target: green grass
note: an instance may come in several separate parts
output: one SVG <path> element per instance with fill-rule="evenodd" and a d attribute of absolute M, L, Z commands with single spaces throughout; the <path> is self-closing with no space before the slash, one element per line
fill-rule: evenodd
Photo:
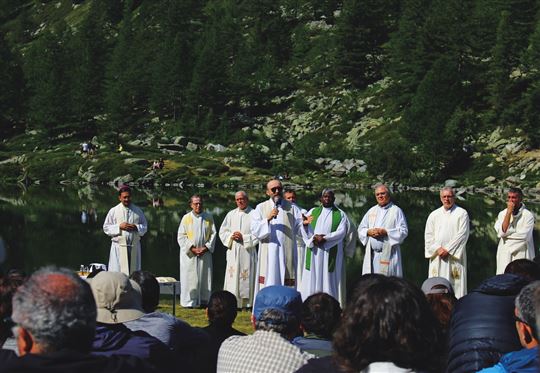
<path fill-rule="evenodd" d="M 182 308 L 177 302 L 175 309 L 175 316 L 185 321 L 192 326 L 197 327 L 203 327 L 209 325 L 205 313 L 205 309 L 190 309 Z M 253 328 L 250 319 L 251 315 L 251 311 L 239 311 L 237 317 L 233 326 L 234 328 L 247 334 L 253 334 Z M 158 311 L 172 314 L 172 298 L 169 296 L 162 296 L 158 307 Z"/>

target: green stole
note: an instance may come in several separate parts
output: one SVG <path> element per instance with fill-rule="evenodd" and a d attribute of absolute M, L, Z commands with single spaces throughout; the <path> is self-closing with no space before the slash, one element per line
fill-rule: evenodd
<path fill-rule="evenodd" d="M 329 249 L 328 270 L 330 272 L 334 272 L 335 268 L 336 261 L 338 249 L 338 244 Z M 341 211 L 334 206 L 332 208 L 332 219 L 331 232 L 336 231 L 341 221 Z M 313 216 L 313 219 L 311 223 L 312 228 L 315 229 L 317 221 L 322 211 L 323 207 L 318 207 L 313 209 L 311 216 Z M 305 269 L 310 270 L 311 268 L 312 248 L 306 248 Z"/>

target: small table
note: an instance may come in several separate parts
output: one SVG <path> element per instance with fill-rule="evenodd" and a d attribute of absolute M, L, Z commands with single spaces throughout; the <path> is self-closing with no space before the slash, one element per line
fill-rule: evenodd
<path fill-rule="evenodd" d="M 175 315 L 176 299 L 177 295 L 180 296 L 180 281 L 169 281 L 165 282 L 159 282 L 160 290 L 160 294 L 172 294 L 173 296 L 173 302 L 172 313 L 174 317 Z"/>

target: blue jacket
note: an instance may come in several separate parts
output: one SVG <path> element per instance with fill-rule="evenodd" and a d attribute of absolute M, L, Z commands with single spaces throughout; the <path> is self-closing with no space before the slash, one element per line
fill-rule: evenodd
<path fill-rule="evenodd" d="M 530 349 L 523 349 L 505 354 L 497 364 L 492 367 L 481 370 L 480 373 L 505 373 L 509 372 L 522 373 L 535 373 L 539 371 L 539 366 L 540 360 L 538 357 L 538 346 Z"/>
<path fill-rule="evenodd" d="M 483 368 L 495 365 L 505 353 L 520 350 L 522 347 L 519 341 L 513 317 L 514 313 L 514 299 L 523 287 L 529 283 L 527 279 L 511 274 L 502 274 L 490 278 L 483 282 L 479 287 L 460 299 L 455 306 L 451 320 L 449 334 L 448 372 L 456 373 L 475 372 Z"/>

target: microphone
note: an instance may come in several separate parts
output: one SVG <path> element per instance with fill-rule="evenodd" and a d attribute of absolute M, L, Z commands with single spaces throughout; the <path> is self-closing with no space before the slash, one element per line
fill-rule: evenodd
<path fill-rule="evenodd" d="M 275 196 L 272 198 L 274 203 L 274 208 L 278 209 L 281 204 L 281 197 L 279 196 Z M 276 219 L 277 217 L 278 216 L 274 216 L 273 219 Z"/>

